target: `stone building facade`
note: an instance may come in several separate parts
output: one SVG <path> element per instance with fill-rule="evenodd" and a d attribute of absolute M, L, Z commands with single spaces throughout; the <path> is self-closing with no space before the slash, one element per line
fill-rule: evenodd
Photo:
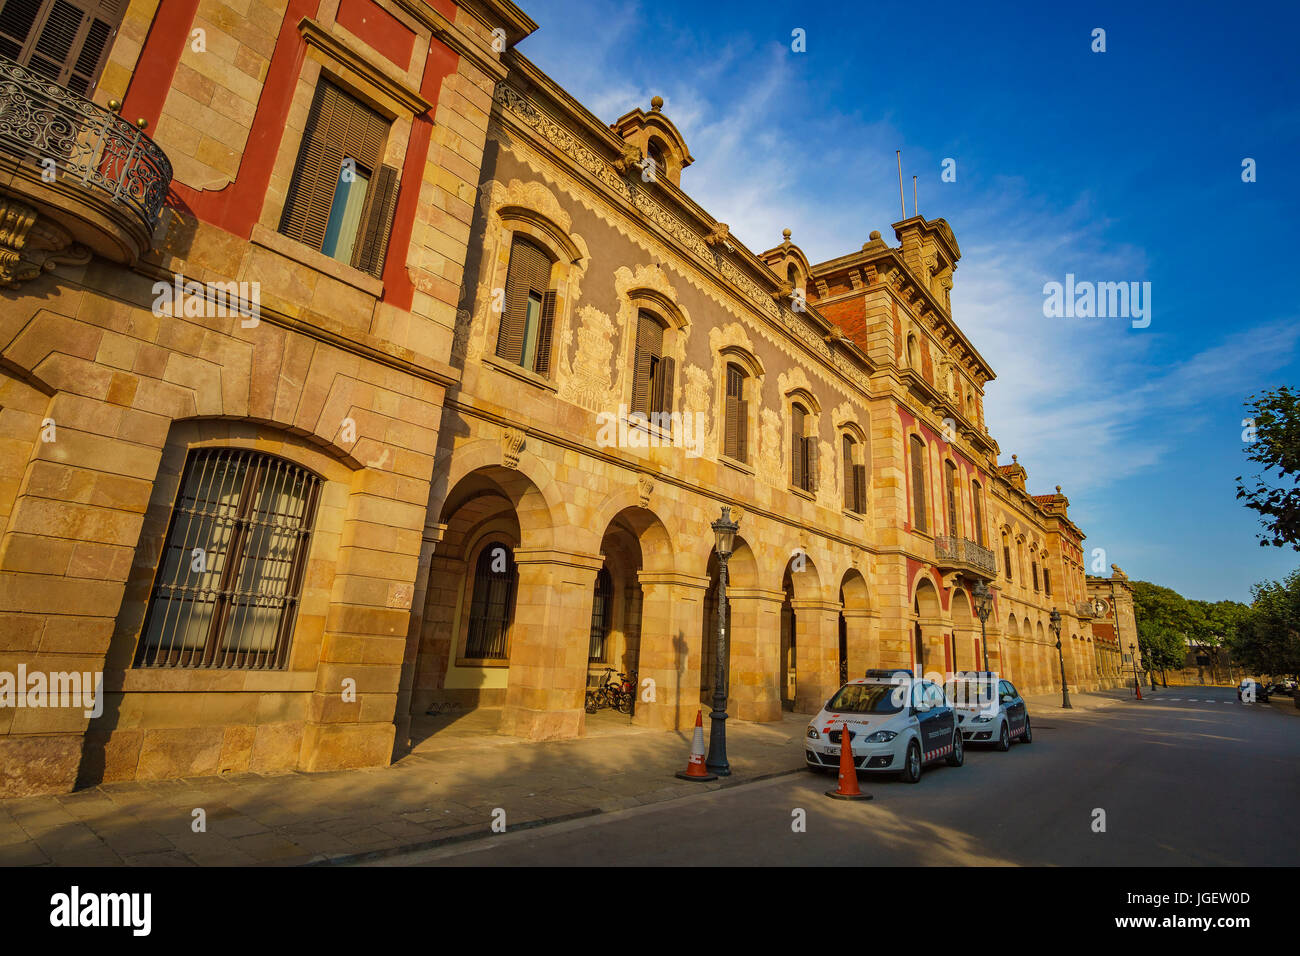
<path fill-rule="evenodd" d="M 1099 668 L 1109 686 L 1120 686 L 1130 684 L 1134 677 L 1134 662 L 1139 674 L 1143 668 L 1141 653 L 1138 643 L 1133 592 L 1127 576 L 1119 566 L 1112 564 L 1110 577 L 1088 575 L 1086 579 L 1087 594 L 1094 606 L 1093 635 L 1098 654 Z"/>
<path fill-rule="evenodd" d="M 46 64 L 38 53 L 50 2 L 0 47 L 0 114 L 38 101 L 72 122 L 0 134 L 0 584 L 0 673 L 102 674 L 102 714 L 75 707 L 0 706 L 0 794 L 63 790 L 104 781 L 260 770 L 381 766 L 409 745 L 413 721 L 440 704 L 501 708 L 500 732 L 541 740 L 584 733 L 584 688 L 606 666 L 638 675 L 637 723 L 684 729 L 711 688 L 719 571 L 710 524 L 727 505 L 741 526 L 729 568 L 731 714 L 755 722 L 818 708 L 843 677 L 879 665 L 940 672 L 991 665 L 1030 693 L 1060 685 L 1049 612 L 1059 609 L 1066 678 L 1072 688 L 1106 686 L 1112 675 L 1094 635 L 1079 530 L 1062 495 L 1030 496 L 1020 464 L 1003 464 L 983 416 L 983 392 L 994 373 L 952 317 L 949 296 L 960 251 L 947 222 L 911 216 L 848 255 L 813 265 L 791 238 L 754 253 L 683 191 L 693 156 L 658 100 L 605 125 L 514 49 L 536 26 L 507 0 L 86 0 L 72 60 Z M 971 591 L 981 580 L 994 592 L 984 639 Z"/>

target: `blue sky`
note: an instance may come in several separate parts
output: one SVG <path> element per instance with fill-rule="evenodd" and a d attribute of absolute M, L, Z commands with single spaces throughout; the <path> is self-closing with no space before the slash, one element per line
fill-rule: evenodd
<path fill-rule="evenodd" d="M 999 374 L 986 391 L 986 416 L 1007 461 L 1017 453 L 1039 495 L 1061 484 L 1087 540 L 1134 578 L 1153 580 L 1194 598 L 1248 600 L 1250 584 L 1300 566 L 1296 552 L 1258 547 L 1256 516 L 1236 502 L 1234 477 L 1248 470 L 1241 436 L 1244 398 L 1258 389 L 1296 382 L 1300 345 L 1294 255 L 1299 201 L 1300 88 L 1293 36 L 1300 18 L 1296 4 L 1060 4 L 825 4 L 797 13 L 791 4 L 602 0 L 523 0 L 540 29 L 519 48 L 606 123 L 660 94 L 696 158 L 681 180 L 686 191 L 755 252 L 777 245 L 785 226 L 814 263 L 858 249 L 875 228 L 894 243 L 889 224 L 899 219 L 896 149 L 902 149 L 909 216 L 913 173 L 919 177 L 919 212 L 949 220 L 963 252 L 952 294 L 954 317 Z M 1091 281 L 1150 281 L 1151 325 L 1137 330 L 1122 318 L 1044 318 L 1043 285 L 1071 274 Z M 956 159 L 957 182 L 940 181 L 944 158 Z M 1257 161 L 1257 182 L 1241 182 L 1245 157 Z M 1106 53 L 1091 52 L 1093 29 L 1106 30 Z M 790 50 L 795 28 L 806 31 L 806 53 Z"/>

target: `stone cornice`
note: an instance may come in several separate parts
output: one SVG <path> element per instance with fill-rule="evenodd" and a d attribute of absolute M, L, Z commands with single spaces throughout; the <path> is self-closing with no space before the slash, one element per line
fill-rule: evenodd
<path fill-rule="evenodd" d="M 354 71 L 417 117 L 431 110 L 433 105 L 417 91 L 403 84 L 346 44 L 315 20 L 304 17 L 297 26 L 308 48 L 317 50 L 328 58 Z"/>

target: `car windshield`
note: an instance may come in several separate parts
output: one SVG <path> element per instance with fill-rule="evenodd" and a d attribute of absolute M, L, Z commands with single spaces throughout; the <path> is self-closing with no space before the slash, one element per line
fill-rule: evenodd
<path fill-rule="evenodd" d="M 961 708 L 980 708 L 998 699 L 998 687 L 993 681 L 976 679 L 959 681 L 949 685 L 948 696 L 955 706 Z"/>
<path fill-rule="evenodd" d="M 900 712 L 905 695 L 900 686 L 892 683 L 878 684 L 849 684 L 842 687 L 828 703 L 827 709 L 834 712 L 891 714 Z"/>

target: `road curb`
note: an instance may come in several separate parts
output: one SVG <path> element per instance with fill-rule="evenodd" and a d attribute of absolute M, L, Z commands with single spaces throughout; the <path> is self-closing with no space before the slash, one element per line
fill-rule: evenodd
<path fill-rule="evenodd" d="M 489 838 L 500 835 L 477 826 L 470 830 L 398 846 L 346 854 L 316 855 L 297 861 L 287 860 L 271 865 L 312 867 L 352 865 Z M 626 808 L 605 809 L 592 808 L 548 817 L 543 817 L 510 825 L 506 832 L 534 829 L 614 813 Z M 805 773 L 805 766 L 794 769 L 765 772 L 741 779 L 723 778 L 721 785 L 700 789 L 697 794 L 712 793 L 727 789 L 734 789 L 776 778 Z M 687 790 L 680 796 L 688 797 L 693 794 Z"/>

